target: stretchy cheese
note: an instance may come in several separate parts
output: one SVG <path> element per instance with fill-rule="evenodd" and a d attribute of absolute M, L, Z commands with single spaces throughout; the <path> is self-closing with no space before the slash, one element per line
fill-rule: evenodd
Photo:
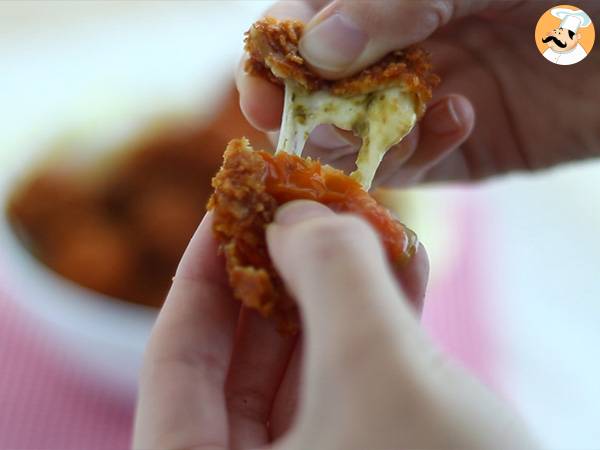
<path fill-rule="evenodd" d="M 357 169 L 351 174 L 368 191 L 377 169 L 386 151 L 407 135 L 416 123 L 417 115 L 413 95 L 402 86 L 395 86 L 364 94 L 349 96 L 336 96 L 325 90 L 310 92 L 292 80 L 286 80 L 284 108 L 277 151 L 283 151 L 300 156 L 310 133 L 320 124 L 331 124 L 341 129 L 351 131 L 362 140 L 356 163 Z"/>
<path fill-rule="evenodd" d="M 277 151 L 300 155 L 311 131 L 320 124 L 330 124 L 342 129 L 351 131 L 363 140 L 356 162 L 357 170 L 351 175 L 368 190 L 385 152 L 407 135 L 424 112 L 426 103 L 431 97 L 432 88 L 440 81 L 432 72 L 427 53 L 416 47 L 390 53 L 377 63 L 350 77 L 335 81 L 323 79 L 310 68 L 299 53 L 298 44 L 304 31 L 304 25 L 297 21 L 279 21 L 273 18 L 265 18 L 255 23 L 246 34 L 245 47 L 249 55 L 245 68 L 248 73 L 263 77 L 274 83 L 285 85 L 285 100 L 279 141 Z"/>

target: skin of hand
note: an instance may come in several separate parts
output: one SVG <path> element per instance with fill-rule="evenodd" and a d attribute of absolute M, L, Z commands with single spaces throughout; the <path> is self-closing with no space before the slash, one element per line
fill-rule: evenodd
<path fill-rule="evenodd" d="M 319 203 L 298 200 L 281 207 L 267 231 L 268 245 L 273 262 L 299 304 L 304 329 L 301 337 L 281 337 L 271 323 L 234 301 L 212 232 L 210 214 L 206 216 L 184 254 L 168 297 L 153 330 L 143 363 L 133 442 L 134 449 L 192 449 L 199 450 L 256 449 L 293 450 L 322 449 L 331 450 L 419 448 L 510 449 L 531 448 L 535 445 L 518 419 L 473 378 L 439 352 L 421 329 L 413 303 L 423 298 L 428 268 L 427 259 L 422 247 L 402 273 L 392 273 L 377 235 L 366 222 L 352 215 L 337 215 Z"/>
<path fill-rule="evenodd" d="M 569 66 L 554 65 L 539 54 L 533 39 L 536 24 L 540 16 L 557 2 L 537 1 L 444 0 L 394 1 L 389 0 L 341 1 L 310 0 L 301 2 L 287 1 L 277 2 L 267 14 L 280 18 L 295 18 L 308 24 L 300 45 L 300 52 L 312 68 L 325 77 L 334 79 L 353 74 L 376 61 L 390 51 L 418 43 L 431 52 L 435 72 L 442 78 L 424 118 L 402 142 L 388 152 L 377 174 L 374 185 L 403 186 L 425 181 L 474 180 L 518 170 L 536 170 L 565 162 L 600 156 L 600 89 L 600 52 L 595 49 L 580 63 Z M 247 76 L 240 65 L 236 76 L 242 110 L 253 125 L 265 131 L 278 130 L 283 102 L 281 89 L 261 79 Z M 357 150 L 356 141 L 328 125 L 310 138 L 304 153 L 347 171 L 353 170 Z M 600 17 L 600 1 L 582 0 L 577 5 L 592 17 Z"/>

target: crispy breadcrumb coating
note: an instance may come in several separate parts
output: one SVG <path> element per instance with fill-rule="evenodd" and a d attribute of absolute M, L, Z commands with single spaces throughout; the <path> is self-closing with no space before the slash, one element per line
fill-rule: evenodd
<path fill-rule="evenodd" d="M 415 254 L 417 239 L 413 232 L 399 222 L 382 206 L 365 191 L 358 182 L 341 171 L 321 164 L 317 161 L 283 153 L 273 155 L 264 151 L 254 151 L 245 138 L 231 141 L 225 150 L 223 165 L 213 180 L 214 192 L 207 206 L 214 214 L 213 229 L 225 256 L 227 269 L 234 296 L 246 306 L 257 310 L 264 316 L 274 318 L 281 332 L 287 334 L 297 332 L 299 324 L 297 308 L 270 260 L 266 244 L 265 232 L 267 225 L 273 221 L 276 210 L 281 205 L 292 200 L 307 199 L 318 201 L 336 211 L 356 213 L 368 221 L 378 233 L 384 245 L 391 264 L 397 267 L 406 263 Z"/>
<path fill-rule="evenodd" d="M 332 94 L 340 96 L 350 96 L 368 93 L 388 87 L 401 85 L 414 94 L 417 101 L 417 111 L 420 117 L 424 112 L 426 102 L 431 99 L 433 89 L 440 81 L 439 77 L 432 73 L 428 54 L 421 48 L 413 46 L 406 49 L 392 52 L 373 65 L 352 76 L 336 81 L 323 79 L 310 68 L 299 52 L 298 45 L 304 31 L 304 23 L 294 20 L 285 20 L 281 21 L 271 17 L 267 17 L 254 23 L 245 35 L 245 49 L 250 56 L 245 64 L 245 70 L 250 74 L 260 76 L 280 85 L 287 79 L 292 79 L 309 91 L 322 90 L 329 90 Z"/>

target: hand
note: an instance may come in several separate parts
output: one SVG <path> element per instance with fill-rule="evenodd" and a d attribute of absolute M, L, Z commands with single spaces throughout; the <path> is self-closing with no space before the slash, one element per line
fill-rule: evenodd
<path fill-rule="evenodd" d="M 268 230 L 268 247 L 275 265 L 300 306 L 304 333 L 299 342 L 278 335 L 270 321 L 262 319 L 233 300 L 212 234 L 210 214 L 203 221 L 185 253 L 151 337 L 142 372 L 133 446 L 139 449 L 193 449 L 212 450 L 260 448 L 281 450 L 407 448 L 525 448 L 533 445 L 520 424 L 488 391 L 437 351 L 424 334 L 404 292 L 410 292 L 414 300 L 422 297 L 427 271 L 425 252 L 421 248 L 409 266 L 397 277 L 391 273 L 378 238 L 367 223 L 350 215 L 337 215 L 318 203 L 299 201 L 284 206 Z M 397 280 L 406 288 L 400 289 Z"/>
<path fill-rule="evenodd" d="M 303 2 L 279 1 L 268 14 L 281 18 L 296 18 L 308 23 L 307 31 L 300 43 L 300 51 L 310 65 L 325 77 L 338 78 L 354 73 L 378 60 L 389 51 L 419 42 L 431 52 L 435 70 L 443 78 L 424 118 L 405 140 L 388 152 L 377 174 L 374 185 L 401 186 L 426 181 L 473 180 L 517 170 L 535 170 L 561 163 L 600 155 L 600 114 L 597 107 L 600 101 L 600 51 L 595 48 L 585 60 L 572 66 L 557 66 L 544 59 L 537 51 L 533 38 L 538 17 L 557 2 L 458 0 L 432 1 L 333 1 L 311 0 Z M 241 107 L 250 122 L 262 130 L 276 130 L 279 126 L 283 101 L 280 89 L 263 80 L 246 75 L 240 67 L 237 76 Z M 319 157 L 325 162 L 348 171 L 353 167 L 357 145 L 344 135 L 327 126 L 309 140 L 305 154 Z M 594 18 L 600 16 L 600 1 L 581 1 L 577 4 Z"/>

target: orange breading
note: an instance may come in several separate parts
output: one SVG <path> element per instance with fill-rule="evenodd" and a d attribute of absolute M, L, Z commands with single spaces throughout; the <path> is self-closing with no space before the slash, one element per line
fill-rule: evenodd
<path fill-rule="evenodd" d="M 309 91 L 328 90 L 334 95 L 345 96 L 364 94 L 388 87 L 403 85 L 416 96 L 419 116 L 423 114 L 426 102 L 432 97 L 432 90 L 440 81 L 439 77 L 432 72 L 428 53 L 418 47 L 413 46 L 406 49 L 392 52 L 373 65 L 352 76 L 336 81 L 323 79 L 310 68 L 299 52 L 298 45 L 304 30 L 304 25 L 301 21 L 289 20 L 280 21 L 271 17 L 267 17 L 254 23 L 246 33 L 245 48 L 249 55 L 244 68 L 248 73 L 266 78 L 277 84 L 283 84 L 284 79 L 292 79 Z"/>
<path fill-rule="evenodd" d="M 397 267 L 406 264 L 415 253 L 417 240 L 413 232 L 399 222 L 382 206 L 365 191 L 358 182 L 341 171 L 321 164 L 317 161 L 283 153 L 273 155 L 264 151 L 254 151 L 246 139 L 237 139 L 230 142 L 225 152 L 223 165 L 213 180 L 214 192 L 207 207 L 214 212 L 213 229 L 225 256 L 227 269 L 234 296 L 248 307 L 258 310 L 263 316 L 274 317 L 280 331 L 284 333 L 294 333 L 298 328 L 298 313 L 294 302 L 286 290 L 269 257 L 265 239 L 265 231 L 268 224 L 272 222 L 277 208 L 284 203 L 298 199 L 316 200 L 338 212 L 351 212 L 361 216 L 370 223 L 379 234 L 391 264 Z"/>

